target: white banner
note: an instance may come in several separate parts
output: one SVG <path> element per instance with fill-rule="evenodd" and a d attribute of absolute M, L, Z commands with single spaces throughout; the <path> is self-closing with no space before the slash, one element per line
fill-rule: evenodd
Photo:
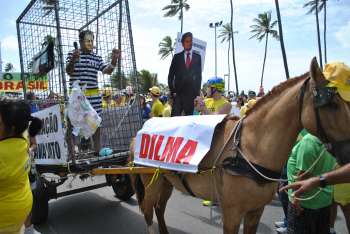
<path fill-rule="evenodd" d="M 62 124 L 60 109 L 60 105 L 56 105 L 32 114 L 32 116 L 37 117 L 41 119 L 43 123 L 43 127 L 39 134 L 36 137 L 37 144 L 38 146 L 34 156 L 36 165 L 37 164 L 54 165 L 67 163 L 67 151 Z"/>
<path fill-rule="evenodd" d="M 192 47 L 193 51 L 194 51 L 201 55 L 202 69 L 202 73 L 204 69 L 205 56 L 206 54 L 206 48 L 207 44 L 206 42 L 201 40 L 194 37 L 193 40 Z M 177 35 L 175 51 L 175 54 L 182 52 L 184 49 L 181 42 L 182 34 L 179 32 Z"/>
<path fill-rule="evenodd" d="M 215 127 L 224 119 L 225 115 L 196 115 L 194 116 L 168 117 L 153 118 L 145 122 L 144 126 L 137 134 L 135 148 L 135 157 L 134 162 L 141 165 L 153 167 L 193 173 L 198 172 L 198 165 L 210 149 L 211 144 Z"/>

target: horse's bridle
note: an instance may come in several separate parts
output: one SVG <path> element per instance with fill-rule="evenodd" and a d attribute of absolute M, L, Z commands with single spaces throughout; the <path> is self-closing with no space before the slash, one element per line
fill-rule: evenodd
<path fill-rule="evenodd" d="M 350 139 L 345 140 L 341 141 L 331 141 L 327 135 L 323 127 L 321 122 L 320 111 L 321 108 L 331 104 L 333 99 L 336 94 L 336 88 L 330 87 L 314 87 L 313 90 L 313 99 L 314 111 L 316 120 L 317 134 L 319 138 L 323 143 L 328 151 L 337 159 L 340 164 L 345 164 L 350 162 Z M 304 82 L 300 90 L 299 101 L 299 121 L 303 127 L 302 120 L 302 113 L 305 93 L 307 85 L 311 78 L 309 76 Z"/>

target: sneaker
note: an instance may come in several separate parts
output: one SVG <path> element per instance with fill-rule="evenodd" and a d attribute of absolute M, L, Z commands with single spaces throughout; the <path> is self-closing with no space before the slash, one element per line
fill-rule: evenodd
<path fill-rule="evenodd" d="M 276 229 L 276 232 L 279 234 L 286 234 L 287 232 L 287 227 L 280 227 Z"/>
<path fill-rule="evenodd" d="M 283 221 L 278 221 L 274 223 L 276 228 L 285 227 L 285 222 Z"/>
<path fill-rule="evenodd" d="M 218 206 L 218 204 L 213 202 L 209 200 L 203 200 L 202 203 L 203 206 L 208 206 L 209 207 L 214 206 Z"/>

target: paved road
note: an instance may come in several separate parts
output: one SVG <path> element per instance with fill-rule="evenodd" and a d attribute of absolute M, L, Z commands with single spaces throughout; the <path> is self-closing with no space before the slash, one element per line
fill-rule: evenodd
<path fill-rule="evenodd" d="M 101 189 L 74 195 L 51 201 L 50 204 L 50 215 L 47 223 L 38 227 L 38 230 L 45 234 L 141 234 L 146 233 L 146 226 L 144 220 L 139 211 L 136 200 L 134 196 L 129 203 L 119 201 L 114 195 L 111 187 L 107 187 Z M 166 213 L 166 219 L 170 234 L 217 234 L 222 233 L 220 218 L 220 213 L 218 209 L 213 210 L 211 219 L 210 209 L 201 205 L 201 200 L 187 196 L 175 191 L 169 201 Z M 272 201 L 272 203 L 266 207 L 258 229 L 258 234 L 266 234 L 275 233 L 273 225 L 274 221 L 279 220 L 282 215 L 282 209 L 278 201 Z M 336 229 L 338 234 L 343 234 L 347 233 L 343 216 L 340 211 L 336 223 Z M 84 182 L 77 181 L 74 186 L 82 186 L 88 184 L 92 184 L 88 181 Z M 64 184 L 61 189 L 65 190 L 68 184 Z"/>

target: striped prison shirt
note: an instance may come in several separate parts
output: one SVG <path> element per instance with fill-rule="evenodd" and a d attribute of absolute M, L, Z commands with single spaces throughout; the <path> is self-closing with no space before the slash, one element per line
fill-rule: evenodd
<path fill-rule="evenodd" d="M 103 71 L 109 64 L 104 63 L 101 57 L 92 52 L 90 53 L 85 53 L 81 51 L 80 57 L 74 64 L 74 71 L 69 80 L 70 88 L 72 88 L 73 83 L 78 80 L 80 80 L 80 85 L 82 86 L 86 84 L 87 91 L 98 90 L 98 71 Z M 102 96 L 98 93 L 90 92 L 94 95 L 86 95 L 87 98 L 92 106 L 99 115 L 102 111 Z M 66 63 L 70 62 L 72 58 L 73 51 L 68 53 Z"/>

